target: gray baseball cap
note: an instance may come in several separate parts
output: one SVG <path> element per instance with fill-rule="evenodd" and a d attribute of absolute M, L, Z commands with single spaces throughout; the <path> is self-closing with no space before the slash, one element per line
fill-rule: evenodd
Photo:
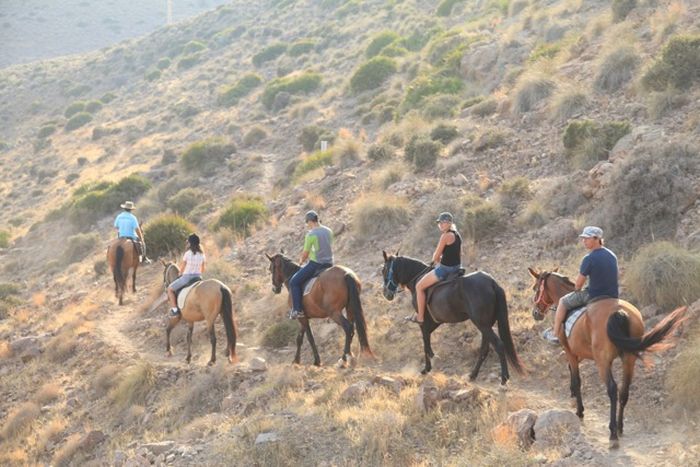
<path fill-rule="evenodd" d="M 309 210 L 305 215 L 305 221 L 307 222 L 311 221 L 316 222 L 318 222 L 318 217 L 319 217 L 317 212 L 313 210 Z"/>
<path fill-rule="evenodd" d="M 599 238 L 603 238 L 603 231 L 601 228 L 594 226 L 586 226 L 583 230 L 579 237 L 584 238 L 590 238 L 594 237 Z"/>
<path fill-rule="evenodd" d="M 452 214 L 448 212 L 441 212 L 436 220 L 436 222 L 449 222 L 453 223 L 454 222 L 454 218 Z"/>

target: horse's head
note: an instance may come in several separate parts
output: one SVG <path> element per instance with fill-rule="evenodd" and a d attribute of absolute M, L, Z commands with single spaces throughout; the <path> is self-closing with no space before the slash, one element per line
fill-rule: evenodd
<path fill-rule="evenodd" d="M 532 289 L 535 293 L 532 313 L 535 320 L 543 320 L 550 308 L 554 308 L 562 296 L 570 291 L 574 289 L 574 284 L 566 277 L 560 274 L 556 273 L 557 269 L 550 272 L 546 271 L 537 271 L 528 267 L 529 274 L 535 279 Z"/>
<path fill-rule="evenodd" d="M 396 277 L 395 267 L 397 260 L 397 256 L 391 255 L 387 255 L 383 249 L 384 266 L 382 271 L 383 281 L 383 294 L 386 299 L 392 301 L 399 286 Z"/>
<path fill-rule="evenodd" d="M 272 285 L 273 285 L 272 289 L 275 294 L 279 294 L 286 279 L 284 275 L 284 264 L 287 259 L 280 253 L 270 256 L 266 253 L 264 254 L 270 262 L 269 270 L 271 274 Z"/>
<path fill-rule="evenodd" d="M 173 262 L 167 262 L 162 259 L 160 261 L 164 267 L 163 280 L 164 288 L 167 288 L 169 284 L 179 277 L 180 271 L 177 265 Z"/>

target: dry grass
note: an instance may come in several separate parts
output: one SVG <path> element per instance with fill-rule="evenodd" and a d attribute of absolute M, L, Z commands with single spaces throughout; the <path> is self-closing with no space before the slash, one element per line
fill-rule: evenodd
<path fill-rule="evenodd" d="M 550 105 L 552 119 L 558 121 L 566 121 L 582 113 L 588 105 L 588 98 L 585 93 L 571 89 L 560 89 L 554 96 Z"/>
<path fill-rule="evenodd" d="M 600 63 L 594 82 L 595 88 L 600 91 L 613 92 L 622 88 L 627 82 L 631 80 L 640 62 L 640 58 L 634 49 L 629 46 L 622 46 L 607 54 Z"/>
<path fill-rule="evenodd" d="M 115 405 L 122 408 L 135 404 L 142 404 L 155 385 L 156 380 L 155 369 L 149 362 L 141 362 L 127 370 L 125 375 L 121 379 L 118 384 L 110 393 L 110 397 Z"/>
<path fill-rule="evenodd" d="M 61 417 L 52 419 L 48 424 L 43 426 L 37 437 L 37 443 L 36 448 L 38 452 L 42 452 L 48 447 L 49 443 L 56 443 L 67 426 L 67 421 Z"/>
<path fill-rule="evenodd" d="M 542 74 L 534 74 L 525 76 L 520 79 L 514 90 L 515 96 L 513 110 L 516 114 L 523 114 L 534 110 L 552 94 L 556 88 L 556 83 L 550 78 Z"/>
<path fill-rule="evenodd" d="M 8 415 L 2 428 L 0 431 L 0 438 L 7 440 L 14 438 L 23 434 L 40 415 L 40 408 L 35 402 L 25 402 L 21 404 Z"/>
<path fill-rule="evenodd" d="M 670 369 L 666 385 L 670 392 L 671 398 L 679 409 L 685 412 L 696 412 L 700 411 L 700 398 L 697 397 L 697 386 L 700 379 L 700 328 L 696 325 L 693 333 L 688 341 L 674 362 Z"/>
<path fill-rule="evenodd" d="M 119 366 L 111 364 L 101 367 L 94 376 L 90 384 L 93 390 L 98 398 L 104 396 L 113 387 L 116 382 L 117 377 L 119 373 Z"/>
<path fill-rule="evenodd" d="M 380 193 L 375 193 L 360 198 L 350 207 L 353 214 L 353 229 L 355 233 L 355 239 L 360 241 L 368 239 L 375 236 L 387 234 L 406 225 L 410 219 L 412 210 L 409 202 L 405 199 Z"/>
<path fill-rule="evenodd" d="M 0 341 L 0 359 L 5 359 L 9 358 L 12 354 L 12 353 L 9 341 Z"/>
<path fill-rule="evenodd" d="M 58 467 L 71 465 L 71 462 L 78 451 L 80 447 L 82 435 L 79 433 L 75 433 L 68 437 L 65 443 L 55 453 L 52 460 L 52 464 Z"/>
<path fill-rule="evenodd" d="M 45 384 L 34 394 L 34 401 L 40 405 L 44 405 L 51 402 L 55 401 L 63 395 L 63 390 L 58 384 L 51 382 Z"/>
<path fill-rule="evenodd" d="M 383 191 L 393 184 L 402 180 L 408 171 L 402 162 L 397 161 L 378 170 L 374 172 L 371 177 L 372 181 L 372 186 L 377 190 Z"/>

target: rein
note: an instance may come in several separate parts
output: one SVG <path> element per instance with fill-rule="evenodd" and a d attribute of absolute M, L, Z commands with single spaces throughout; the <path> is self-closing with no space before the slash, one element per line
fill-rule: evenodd
<path fill-rule="evenodd" d="M 395 293 L 403 292 L 403 288 L 399 289 L 399 284 L 396 282 L 394 282 L 394 265 L 398 258 L 394 258 L 391 262 L 387 275 L 385 286 L 390 292 Z M 412 283 L 432 268 L 428 265 L 420 271 L 411 278 L 406 284 Z"/>

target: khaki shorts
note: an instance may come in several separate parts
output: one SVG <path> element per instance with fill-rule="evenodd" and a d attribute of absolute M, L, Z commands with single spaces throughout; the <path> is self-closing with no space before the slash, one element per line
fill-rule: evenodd
<path fill-rule="evenodd" d="M 571 292 L 563 296 L 559 301 L 563 304 L 567 311 L 569 311 L 587 304 L 589 298 L 588 289 L 581 289 L 583 290 L 575 291 Z"/>

